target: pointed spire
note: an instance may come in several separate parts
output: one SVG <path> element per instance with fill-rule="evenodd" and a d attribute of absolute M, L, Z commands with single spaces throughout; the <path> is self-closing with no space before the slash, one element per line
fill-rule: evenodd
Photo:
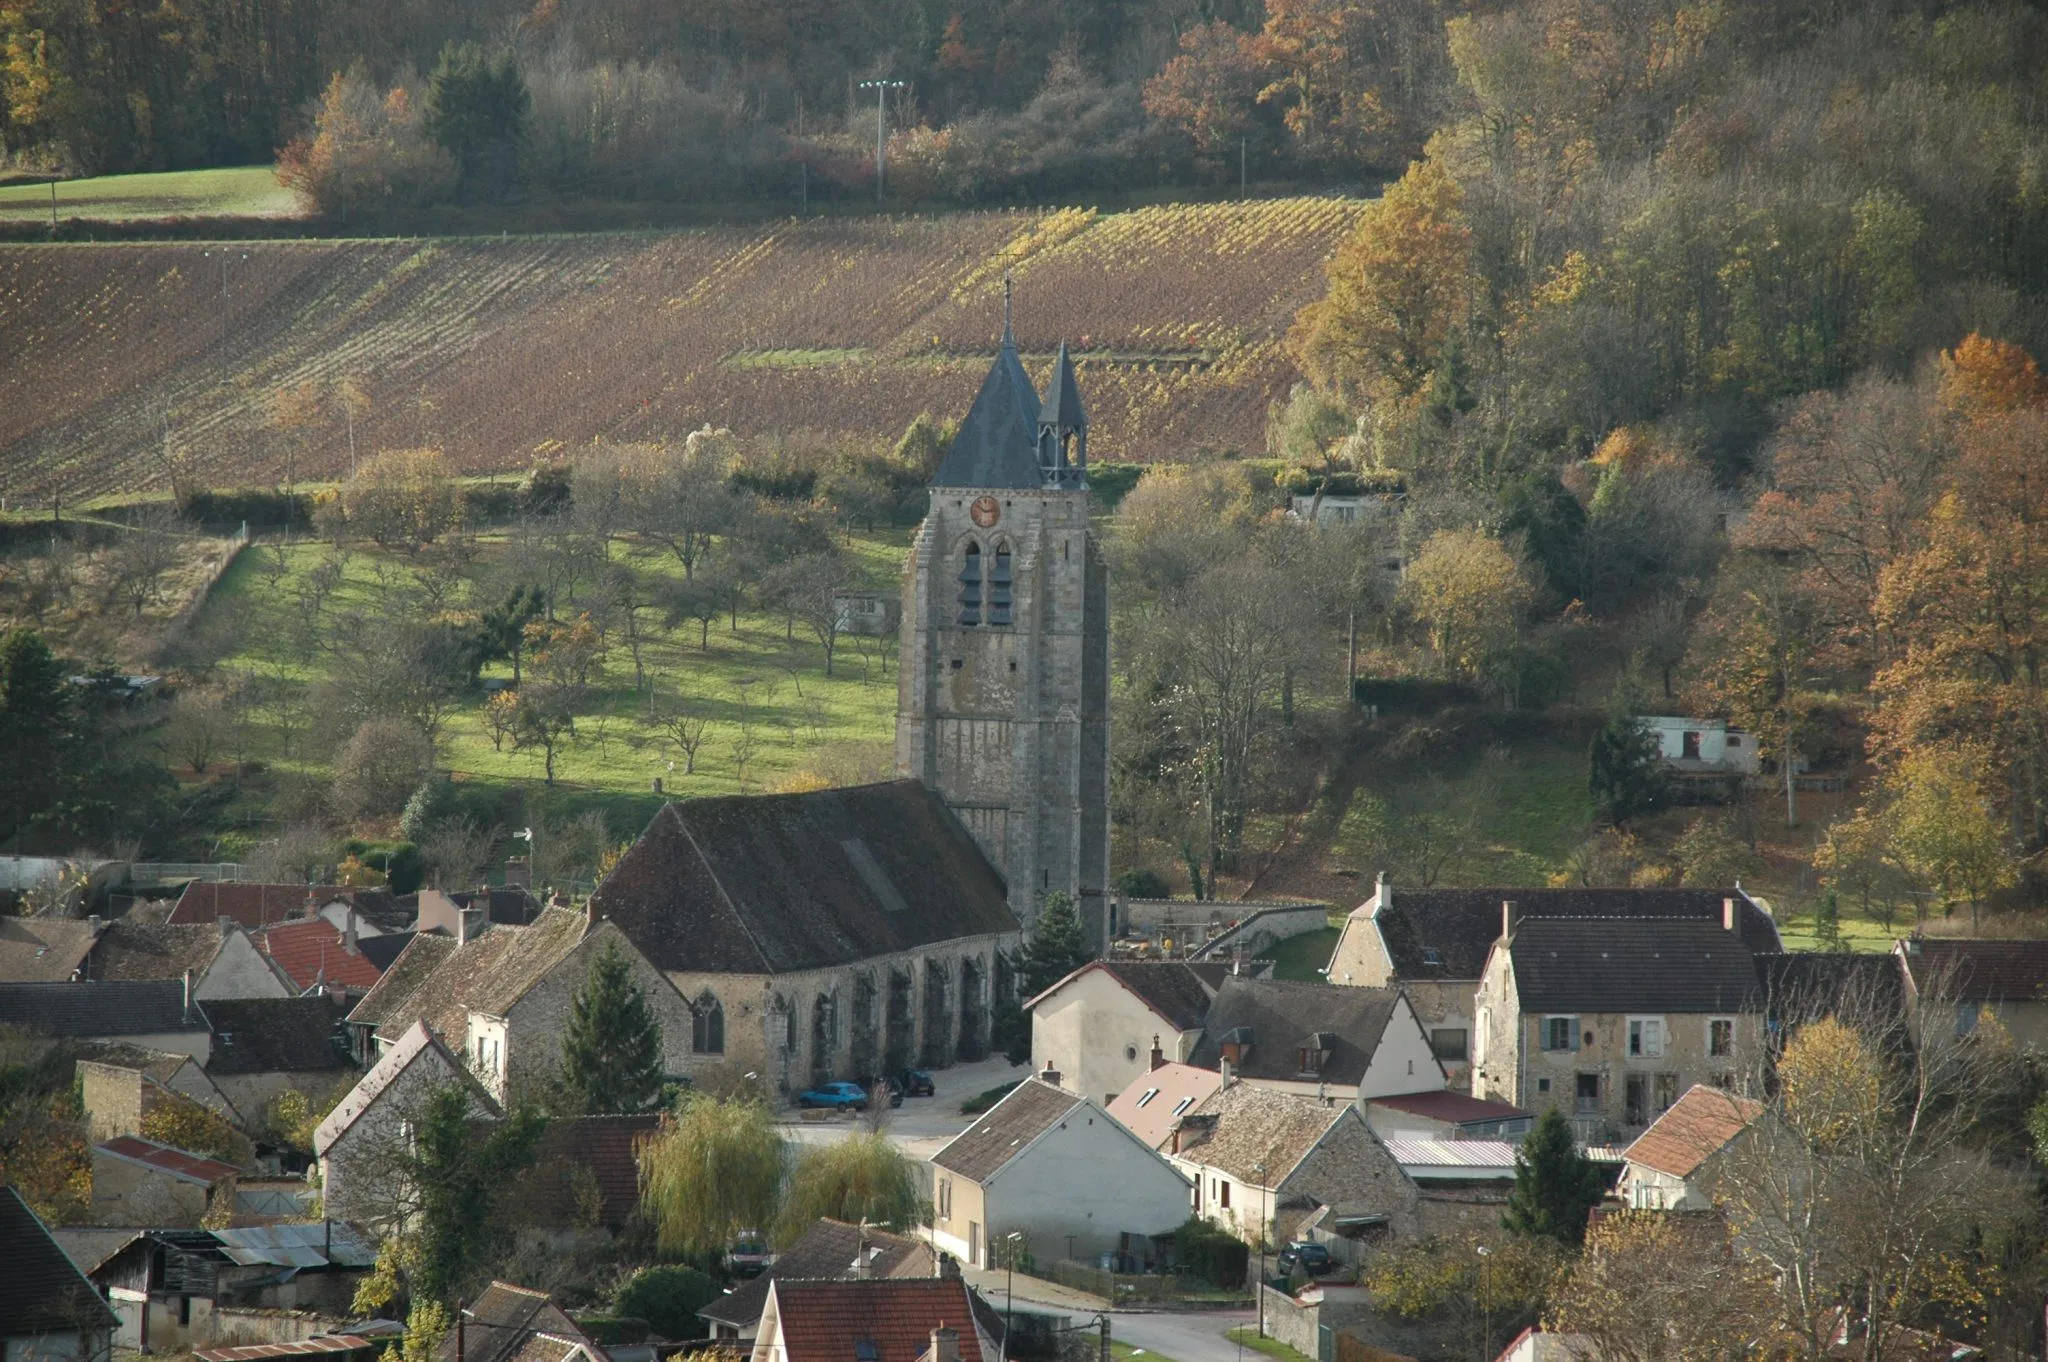
<path fill-rule="evenodd" d="M 1066 343 L 1062 342 L 1059 349 L 1054 376 L 1040 418 L 1040 424 L 1059 430 L 1081 431 L 1087 427 L 1087 420 L 1079 391 L 1074 368 Z"/>
<path fill-rule="evenodd" d="M 1003 282 L 1004 297 L 1003 328 L 1001 344 L 1003 349 L 1014 352 L 1016 348 L 1013 326 L 1013 277 L 1006 271 Z"/>
<path fill-rule="evenodd" d="M 1051 482 L 1060 485 L 1084 485 L 1087 459 L 1087 420 L 1068 347 L 1062 341 L 1054 371 L 1038 421 L 1038 440 L 1041 464 Z"/>
<path fill-rule="evenodd" d="M 1006 275 L 1003 338 L 1001 348 L 931 485 L 936 486 L 991 488 L 1030 488 L 1044 484 L 1038 451 L 1040 401 L 1035 388 L 1018 359 L 1012 326 L 1012 282 Z"/>

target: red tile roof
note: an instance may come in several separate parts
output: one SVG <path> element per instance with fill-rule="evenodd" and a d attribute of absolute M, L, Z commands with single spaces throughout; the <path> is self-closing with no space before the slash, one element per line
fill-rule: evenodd
<path fill-rule="evenodd" d="M 575 1226 L 581 1209 L 577 1200 L 578 1171 L 586 1169 L 601 1197 L 599 1218 L 607 1226 L 620 1226 L 632 1217 L 640 1203 L 638 1144 L 658 1132 L 660 1117 L 654 1114 L 559 1117 L 547 1122 L 536 1146 L 532 1164 L 522 1176 L 521 1213 L 531 1224 L 565 1229 Z"/>
<path fill-rule="evenodd" d="M 269 928 L 257 936 L 258 947 L 303 991 L 321 982 L 367 990 L 375 985 L 382 973 L 363 953 L 345 950 L 343 932 L 324 919 L 312 919 Z"/>
<path fill-rule="evenodd" d="M 1740 1134 L 1762 1111 L 1761 1103 L 1706 1085 L 1694 1085 L 1625 1150 L 1625 1159 L 1676 1178 L 1689 1178 L 1706 1160 Z"/>
<path fill-rule="evenodd" d="M 220 917 L 228 917 L 253 930 L 305 916 L 309 894 L 323 904 L 350 892 L 338 887 L 283 884 L 193 882 L 188 884 L 167 918 L 166 925 L 215 925 Z"/>
<path fill-rule="evenodd" d="M 859 1345 L 872 1342 L 874 1362 L 914 1362 L 930 1348 L 932 1330 L 944 1325 L 958 1331 L 961 1362 L 984 1362 L 970 1297 L 964 1282 L 955 1278 L 775 1281 L 772 1288 L 781 1328 L 783 1362 L 850 1362 L 866 1355 Z"/>
<path fill-rule="evenodd" d="M 1460 1124 L 1469 1122 L 1506 1120 L 1529 1116 L 1529 1113 L 1509 1104 L 1474 1098 L 1466 1094 L 1445 1090 L 1411 1094 L 1371 1097 L 1367 1102 L 1435 1120 Z"/>
<path fill-rule="evenodd" d="M 184 1180 L 210 1186 L 241 1171 L 234 1165 L 133 1136 L 117 1136 L 99 1145 L 97 1149 L 128 1161 L 143 1165 Z"/>

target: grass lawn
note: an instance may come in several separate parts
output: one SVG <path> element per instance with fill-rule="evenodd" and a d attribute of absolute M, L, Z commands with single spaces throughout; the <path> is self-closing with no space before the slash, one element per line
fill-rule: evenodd
<path fill-rule="evenodd" d="M 1112 1336 L 1110 1345 L 1113 1362 L 1128 1362 L 1134 1358 L 1145 1358 L 1155 1362 L 1174 1362 L 1163 1354 L 1136 1347 Z"/>
<path fill-rule="evenodd" d="M 1323 982 L 1323 976 L 1320 972 L 1328 963 L 1340 933 L 1339 928 L 1327 927 L 1285 939 L 1260 954 L 1258 958 L 1275 960 L 1273 978 L 1309 982 Z"/>
<path fill-rule="evenodd" d="M 61 219 L 75 218 L 120 220 L 189 216 L 240 216 L 291 217 L 299 212 L 295 197 L 278 183 L 272 166 L 252 166 L 189 171 L 107 176 L 56 183 L 56 215 Z M 49 220 L 52 186 L 30 183 L 0 186 L 0 220 Z"/>
<path fill-rule="evenodd" d="M 1232 1341 L 1242 1344 L 1245 1348 L 1258 1352 L 1282 1362 L 1315 1362 L 1310 1358 L 1275 1338 L 1259 1336 L 1256 1326 L 1244 1326 L 1227 1332 L 1225 1336 Z"/>

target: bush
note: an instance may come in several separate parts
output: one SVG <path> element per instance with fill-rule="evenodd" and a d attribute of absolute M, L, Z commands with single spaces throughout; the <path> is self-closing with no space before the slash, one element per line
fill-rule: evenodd
<path fill-rule="evenodd" d="M 1117 877 L 1115 884 L 1117 891 L 1127 897 L 1141 899 L 1163 899 L 1171 897 L 1171 888 L 1162 875 L 1148 868 L 1134 868 Z"/>
<path fill-rule="evenodd" d="M 424 859 L 418 847 L 409 840 L 400 844 L 381 858 L 381 866 L 387 877 L 389 887 L 394 894 L 409 894 L 418 890 L 424 878 Z"/>
<path fill-rule="evenodd" d="M 194 489 L 179 499 L 178 510 L 184 518 L 211 529 L 233 529 L 246 522 L 253 530 L 283 527 L 305 528 L 311 524 L 311 500 L 307 494 L 285 492 L 267 488 Z"/>
<path fill-rule="evenodd" d="M 432 826 L 456 811 L 456 797 L 453 784 L 444 773 L 433 772 L 416 788 L 407 800 L 400 817 L 399 830 L 408 841 L 416 843 L 422 840 Z"/>
<path fill-rule="evenodd" d="M 969 1099 L 961 1104 L 960 1110 L 963 1115 L 979 1115 L 990 1109 L 1019 1084 L 1012 1082 L 989 1089 Z"/>
<path fill-rule="evenodd" d="M 1174 1252 L 1177 1275 L 1202 1281 L 1221 1288 L 1239 1288 L 1246 1284 L 1250 1246 L 1214 1223 L 1192 1216 L 1174 1232 Z"/>
<path fill-rule="evenodd" d="M 336 756 L 331 792 L 337 813 L 345 819 L 379 816 L 398 812 L 432 766 L 434 758 L 432 745 L 415 727 L 398 719 L 372 719 L 363 723 Z"/>
<path fill-rule="evenodd" d="M 721 1288 L 707 1275 L 690 1267 L 658 1266 L 639 1269 L 620 1290 L 613 1303 L 616 1314 L 645 1320 L 652 1330 L 673 1340 L 702 1337 L 706 1328 L 695 1312 L 721 1295 Z"/>

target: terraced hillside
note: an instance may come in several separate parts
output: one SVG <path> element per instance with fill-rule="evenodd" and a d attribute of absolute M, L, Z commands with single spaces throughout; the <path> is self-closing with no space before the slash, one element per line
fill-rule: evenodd
<path fill-rule="evenodd" d="M 342 476 L 349 466 L 348 428 L 337 402 L 322 409 L 323 424 L 284 431 L 273 417 L 278 393 L 357 378 L 370 402 L 353 424 L 357 451 L 432 443 L 470 472 L 511 471 L 593 440 L 673 437 L 708 422 L 744 432 L 805 431 L 891 439 L 921 410 L 952 414 L 966 407 L 1000 327 L 1000 279 L 1017 279 L 1016 331 L 1033 367 L 1063 338 L 1076 347 L 1091 404 L 1096 458 L 1141 461 L 1261 446 L 1266 407 L 1294 378 L 1279 342 L 1296 308 L 1322 289 L 1322 263 L 1357 217 L 1355 201 L 1300 199 L 1135 211 L 965 215 L 938 220 L 827 220 L 658 234 L 498 239 L 0 247 L 0 493 L 14 499 L 78 498 L 167 486 L 166 443 L 210 485 Z"/>

